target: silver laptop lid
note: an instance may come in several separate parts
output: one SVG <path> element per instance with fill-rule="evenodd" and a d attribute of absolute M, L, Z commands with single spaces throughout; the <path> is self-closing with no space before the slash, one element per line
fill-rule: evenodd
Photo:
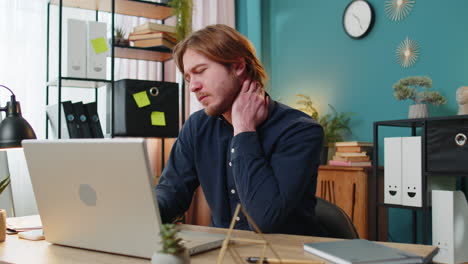
<path fill-rule="evenodd" d="M 135 256 L 148 258 L 156 251 L 160 249 L 159 240 L 159 232 L 161 221 L 153 187 L 153 177 L 147 155 L 145 139 L 81 139 L 59 140 L 23 140 L 24 150 L 39 212 L 42 220 L 46 240 L 52 243 Z"/>

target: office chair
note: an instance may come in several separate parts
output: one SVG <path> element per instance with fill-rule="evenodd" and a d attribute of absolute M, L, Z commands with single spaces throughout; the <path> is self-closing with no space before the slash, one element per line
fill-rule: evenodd
<path fill-rule="evenodd" d="M 321 198 L 317 197 L 317 202 L 315 211 L 319 223 L 324 230 L 328 233 L 328 237 L 337 238 L 350 239 L 354 239 L 359 238 L 359 236 L 354 225 L 349 217 L 341 208 L 334 204 Z"/>

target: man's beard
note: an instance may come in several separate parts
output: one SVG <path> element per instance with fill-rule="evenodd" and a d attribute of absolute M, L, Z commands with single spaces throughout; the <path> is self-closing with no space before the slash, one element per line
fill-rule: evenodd
<path fill-rule="evenodd" d="M 237 77 L 233 73 L 231 81 L 234 87 L 234 89 L 228 89 L 228 94 L 227 92 L 219 103 L 215 105 L 211 105 L 204 108 L 205 113 L 210 116 L 219 116 L 227 112 L 231 109 L 232 105 L 240 91 L 240 83 Z"/>

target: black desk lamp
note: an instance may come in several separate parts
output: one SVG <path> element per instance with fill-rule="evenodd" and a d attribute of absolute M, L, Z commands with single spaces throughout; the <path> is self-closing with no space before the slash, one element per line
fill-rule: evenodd
<path fill-rule="evenodd" d="M 4 108 L 0 107 L 0 111 L 5 111 L 6 115 L 5 119 L 0 123 L 0 149 L 5 148 L 16 148 L 21 147 L 21 141 L 25 139 L 36 139 L 36 135 L 34 131 L 28 122 L 22 117 L 21 112 L 20 103 L 16 101 L 14 93 L 7 87 L 1 84 L 0 87 L 5 88 L 11 92 L 11 101 L 6 103 L 8 104 Z"/>

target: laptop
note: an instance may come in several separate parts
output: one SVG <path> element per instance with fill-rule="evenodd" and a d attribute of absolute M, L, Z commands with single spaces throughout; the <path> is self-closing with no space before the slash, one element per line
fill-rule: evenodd
<path fill-rule="evenodd" d="M 130 139 L 80 139 L 58 140 L 26 140 L 22 143 L 40 216 L 43 224 L 45 239 L 50 242 L 56 244 L 151 259 L 152 254 L 162 248 L 159 235 L 161 220 L 153 184 L 153 176 L 147 153 L 145 140 L 140 138 Z M 183 230 L 179 233 L 191 255 L 221 246 L 226 235 Z"/>

